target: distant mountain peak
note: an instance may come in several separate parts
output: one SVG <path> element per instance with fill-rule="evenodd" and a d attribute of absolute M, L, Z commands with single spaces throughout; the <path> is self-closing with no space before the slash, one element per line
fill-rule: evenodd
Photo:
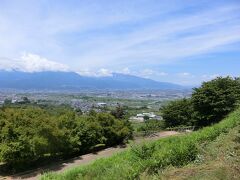
<path fill-rule="evenodd" d="M 185 87 L 176 84 L 165 82 L 160 82 L 127 74 L 116 73 L 112 73 L 112 76 L 98 77 L 92 77 L 82 76 L 77 73 L 73 72 L 54 71 L 34 72 L 23 72 L 15 70 L 10 71 L 0 71 L 0 88 L 24 89 L 29 90 L 33 89 L 36 90 L 41 90 L 45 89 L 54 90 L 75 90 L 91 88 L 92 89 L 119 89 L 123 90 L 128 89 L 182 89 Z"/>

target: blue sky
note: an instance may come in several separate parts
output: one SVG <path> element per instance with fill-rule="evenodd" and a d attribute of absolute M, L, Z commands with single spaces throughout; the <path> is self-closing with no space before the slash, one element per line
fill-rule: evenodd
<path fill-rule="evenodd" d="M 195 85 L 218 76 L 240 76 L 240 0 L 219 0 L 215 1 L 195 0 L 131 0 L 114 1 L 110 0 L 95 0 L 89 1 L 85 0 L 0 0 L 0 69 L 10 70 L 17 69 L 28 72 L 43 71 L 49 70 L 74 71 L 86 76 L 110 76 L 112 72 L 126 73 L 162 81 L 166 81 L 188 85 Z"/>

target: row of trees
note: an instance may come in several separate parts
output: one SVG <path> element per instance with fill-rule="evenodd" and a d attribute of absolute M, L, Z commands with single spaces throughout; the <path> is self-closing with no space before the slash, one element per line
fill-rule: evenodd
<path fill-rule="evenodd" d="M 111 146 L 122 142 L 132 134 L 132 130 L 128 121 L 117 119 L 113 115 L 106 113 L 93 113 L 89 115 L 78 115 L 78 113 L 66 107 L 41 107 L 30 105 L 15 107 L 2 107 L 0 110 L 0 162 L 5 162 L 10 164 L 33 161 L 37 160 L 42 157 L 50 156 L 52 157 L 61 155 L 77 153 L 85 153 L 92 150 L 100 146 Z"/>
<path fill-rule="evenodd" d="M 204 82 L 201 87 L 193 89 L 192 97 L 188 99 L 184 99 L 173 101 L 166 105 L 162 107 L 161 111 L 167 127 L 182 126 L 196 126 L 201 127 L 209 125 L 218 122 L 223 118 L 230 112 L 233 111 L 238 104 L 240 100 L 240 78 L 223 77 L 219 77 L 209 82 Z"/>

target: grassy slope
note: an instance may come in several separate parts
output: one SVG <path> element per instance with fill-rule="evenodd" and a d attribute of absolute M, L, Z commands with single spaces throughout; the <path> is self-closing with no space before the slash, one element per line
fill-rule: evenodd
<path fill-rule="evenodd" d="M 224 133 L 220 135 L 217 139 L 212 142 L 208 144 L 204 143 L 199 146 L 200 152 L 197 159 L 193 162 L 183 167 L 175 168 L 177 167 L 169 167 L 163 171 L 159 171 L 158 173 L 150 175 L 145 172 L 141 174 L 140 178 L 141 180 L 150 179 L 160 179 L 165 180 L 169 179 L 174 180 L 182 180 L 186 179 L 195 180 L 203 180 L 207 179 L 212 180 L 221 180 L 240 179 L 240 125 L 236 126 L 238 127 L 233 128 L 230 132 L 226 134 Z"/>
<path fill-rule="evenodd" d="M 97 160 L 92 164 L 85 166 L 81 166 L 70 170 L 60 174 L 50 173 L 43 175 L 41 179 L 134 179 L 142 176 L 143 171 L 147 174 L 153 174 L 163 170 L 170 166 L 180 167 L 188 164 L 194 161 L 198 156 L 201 151 L 201 148 L 199 148 L 199 144 L 208 144 L 212 141 L 216 139 L 221 134 L 228 131 L 240 123 L 240 109 L 238 109 L 222 121 L 214 126 L 205 128 L 196 132 L 186 135 L 166 138 L 153 142 L 142 145 L 138 147 L 135 147 L 124 152 L 115 155 L 109 158 Z"/>

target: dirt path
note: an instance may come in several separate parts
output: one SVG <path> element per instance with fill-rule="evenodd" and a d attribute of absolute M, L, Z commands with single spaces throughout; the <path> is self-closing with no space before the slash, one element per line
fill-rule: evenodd
<path fill-rule="evenodd" d="M 43 172 L 52 171 L 57 172 L 61 172 L 74 167 L 81 165 L 85 165 L 90 163 L 97 159 L 111 156 L 116 153 L 124 150 L 128 147 L 126 146 L 115 146 L 117 147 L 113 147 L 102 150 L 96 153 L 92 153 L 84 155 L 67 160 L 54 164 L 29 171 L 23 172 L 10 177 L 1 177 L 0 175 L 0 179 L 23 179 L 34 180 L 38 179 Z M 152 137 L 140 138 L 133 141 L 134 144 L 138 144 L 144 141 L 148 141 L 155 140 L 160 138 L 178 134 L 178 132 L 172 131 L 165 131 L 156 134 Z"/>

